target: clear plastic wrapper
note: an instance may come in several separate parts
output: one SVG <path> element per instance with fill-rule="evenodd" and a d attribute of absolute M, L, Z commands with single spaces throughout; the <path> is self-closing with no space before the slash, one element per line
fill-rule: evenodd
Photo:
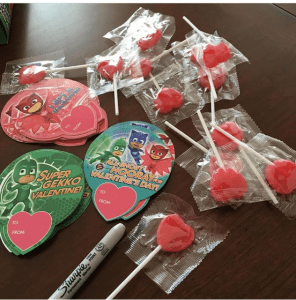
<path fill-rule="evenodd" d="M 181 167 L 183 168 L 194 178 L 196 177 L 200 168 L 205 162 L 204 163 L 204 158 L 206 158 L 206 154 L 200 149 L 194 146 L 192 146 L 189 148 L 179 156 L 177 158 L 175 162 Z M 205 140 L 203 139 L 202 139 L 197 142 L 200 144 L 204 147 L 208 149 L 209 147 Z"/>
<path fill-rule="evenodd" d="M 254 136 L 260 132 L 259 128 L 254 121 L 246 111 L 239 105 L 238 105 L 233 108 L 227 109 L 222 109 L 215 112 L 216 120 L 216 124 L 237 138 L 247 144 Z M 210 133 L 217 147 L 222 147 L 229 151 L 233 151 L 238 149 L 238 145 L 234 142 L 215 129 Z M 207 140 L 206 135 L 197 114 L 192 116 L 192 120 L 194 125 L 200 134 Z M 211 123 L 211 113 L 204 113 L 202 114 L 208 128 L 211 128 L 210 121 Z"/>
<path fill-rule="evenodd" d="M 195 113 L 197 109 L 202 109 L 202 100 L 197 94 L 195 98 L 184 94 L 185 86 L 182 80 L 182 70 L 179 64 L 173 64 L 158 75 L 142 84 L 135 86 L 133 92 L 137 99 L 144 109 L 151 122 L 162 129 L 166 129 L 165 121 L 167 121 L 174 125 L 191 116 Z M 134 91 L 140 91 L 137 93 Z"/>
<path fill-rule="evenodd" d="M 264 188 L 258 180 L 249 165 L 244 159 L 240 151 L 237 153 L 231 152 L 221 148 L 219 152 L 225 168 L 225 172 L 222 168 L 220 168 L 215 157 L 211 151 L 205 157 L 198 171 L 198 173 L 191 187 L 191 191 L 200 211 L 203 211 L 216 208 L 216 207 L 229 206 L 236 208 L 244 203 L 252 203 L 269 200 L 266 192 Z M 258 168 L 258 164 L 254 161 L 252 157 L 249 157 L 256 168 Z"/>
<path fill-rule="evenodd" d="M 140 7 L 126 22 L 113 30 L 104 35 L 104 37 L 111 40 L 117 44 L 121 42 L 125 39 L 130 44 L 133 49 L 139 49 L 144 52 L 148 55 L 153 56 L 160 54 L 166 47 L 175 31 L 175 21 L 174 17 L 163 15 L 159 13 L 155 13 L 149 10 Z"/>
<path fill-rule="evenodd" d="M 96 67 L 87 67 L 87 80 L 89 88 L 93 90 L 98 95 L 113 91 L 114 91 L 114 81 L 116 77 L 116 86 L 118 90 L 128 86 L 137 84 L 144 81 L 143 76 L 135 77 L 130 77 L 130 68 L 134 65 L 136 69 L 140 69 L 139 62 L 140 58 L 139 51 L 129 44 L 127 39 L 124 39 L 118 44 L 106 50 L 102 53 L 91 58 L 86 59 L 86 64 L 96 64 Z"/>
<path fill-rule="evenodd" d="M 200 34 L 194 31 L 191 31 L 186 35 L 189 45 L 197 63 L 204 69 L 208 68 L 209 69 L 218 66 L 223 63 L 226 63 L 227 70 L 230 70 L 237 65 L 249 61 L 243 54 L 230 43 L 225 39 L 216 35 L 205 33 L 202 34 L 208 39 L 204 40 Z"/>
<path fill-rule="evenodd" d="M 203 100 L 205 104 L 211 102 L 210 88 L 210 84 L 207 76 L 205 72 L 200 66 L 199 64 L 192 61 L 192 51 L 190 45 L 189 47 L 190 41 L 188 44 L 175 49 L 173 52 L 176 59 L 182 66 L 183 70 L 183 80 L 186 84 L 186 89 L 185 93 L 190 95 L 194 95 L 198 94 Z M 212 68 L 210 71 L 214 86 L 216 90 L 217 98 L 215 102 L 225 99 L 226 100 L 233 100 L 237 98 L 240 94 L 240 89 L 236 69 L 234 66 L 231 70 L 228 66 L 229 63 L 221 63 L 218 67 Z M 178 42 L 175 42 L 171 45 L 174 46 L 178 44 Z"/>
<path fill-rule="evenodd" d="M 280 204 L 274 205 L 291 220 L 296 218 L 296 151 L 292 149 L 282 141 L 260 133 L 248 142 L 248 146 L 249 146 L 272 162 L 281 161 L 285 160 L 291 162 L 288 166 L 281 167 L 281 169 L 277 168 L 277 171 L 272 174 L 274 174 L 272 178 L 267 177 L 267 168 L 271 167 L 268 166 L 258 158 L 253 158 L 256 162 L 263 178 L 267 178 L 266 182 L 270 185 L 270 187 L 274 192 L 273 185 L 278 185 L 286 190 L 287 194 L 280 193 L 276 193 L 276 197 Z M 269 200 L 268 198 L 264 200 Z"/>
<path fill-rule="evenodd" d="M 197 217 L 194 212 L 192 207 L 186 202 L 172 194 L 162 193 L 155 199 L 138 224 L 121 243 L 119 247 L 128 257 L 138 265 L 157 247 L 156 231 L 161 221 L 167 216 L 171 214 L 177 214 L 194 230 L 195 236 L 193 243 L 187 248 L 179 252 L 170 252 L 160 251 L 149 263 L 146 267 L 146 274 L 162 289 L 169 294 L 199 265 L 208 253 L 209 253 L 227 237 L 229 231 L 207 217 Z"/>
<path fill-rule="evenodd" d="M 138 93 L 142 86 L 151 79 L 150 74 L 155 77 L 156 77 L 162 73 L 165 69 L 170 67 L 172 65 L 177 65 L 178 63 L 172 55 L 168 54 L 167 54 L 157 61 L 151 63 L 151 72 L 146 76 L 145 75 L 149 72 L 145 72 L 137 63 L 134 64 L 135 68 L 131 71 L 131 67 L 129 71 L 130 77 L 133 70 L 134 72 L 136 67 L 138 71 L 139 72 L 135 72 L 138 76 L 139 77 L 143 76 L 144 78 L 144 83 L 140 83 L 136 86 L 130 86 L 122 89 L 121 92 L 128 98 L 137 93 Z M 145 55 L 139 53 L 139 61 L 146 59 L 147 59 L 151 62 L 150 58 L 149 58 Z"/>
<path fill-rule="evenodd" d="M 1 87 L 0 94 L 13 94 L 25 89 L 30 85 L 22 85 L 19 81 L 19 73 L 22 67 L 33 65 L 37 67 L 39 71 L 42 70 L 46 70 L 63 67 L 65 66 L 65 56 L 63 51 L 58 51 L 53 53 L 41 55 L 39 56 L 22 59 L 12 61 L 6 63 L 6 67 L 4 72 L 2 75 Z M 45 75 L 44 79 L 64 78 L 64 71 L 51 73 Z"/>

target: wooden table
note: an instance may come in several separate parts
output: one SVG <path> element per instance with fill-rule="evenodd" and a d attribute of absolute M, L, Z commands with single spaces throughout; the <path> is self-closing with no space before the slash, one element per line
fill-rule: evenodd
<path fill-rule="evenodd" d="M 9 44 L 0 46 L 0 70 L 3 74 L 6 61 L 48 53 L 63 49 L 69 65 L 83 64 L 85 58 L 98 54 L 114 44 L 102 37 L 105 33 L 123 23 L 139 6 L 176 17 L 176 31 L 171 41 L 182 40 L 190 28 L 181 18 L 185 15 L 204 31 L 212 33 L 216 30 L 249 58 L 251 64 L 239 65 L 238 71 L 241 94 L 235 101 L 221 101 L 216 104 L 217 109 L 232 107 L 240 103 L 257 123 L 263 133 L 282 140 L 296 150 L 295 130 L 296 126 L 296 100 L 295 69 L 296 29 L 295 5 L 289 5 L 284 8 L 268 4 L 253 5 L 144 4 L 15 4 Z M 210 254 L 205 259 L 176 289 L 171 295 L 167 295 L 142 272 L 119 294 L 119 298 L 296 298 L 295 284 L 296 256 L 295 221 L 290 221 L 279 211 L 268 202 L 249 205 L 244 205 L 235 211 L 230 208 L 221 208 L 200 213 L 189 190 L 193 181 L 185 170 L 176 165 L 163 191 L 177 195 L 192 205 L 198 215 L 206 215 L 230 230 L 230 236 Z M 76 222 L 60 232 L 53 238 L 29 254 L 18 257 L 11 254 L 0 245 L 0 298 L 48 298 L 104 235 L 116 222 L 107 223 L 97 213 L 92 203 L 86 211 Z M 134 263 L 117 249 L 114 250 L 75 296 L 79 298 L 103 298 L 108 296 L 135 267 Z M 87 149 L 94 138 L 90 139 L 85 146 L 66 148 L 53 145 L 21 144 L 9 138 L 0 129 L 0 142 L 1 150 L 0 171 L 19 156 L 29 151 L 48 147 L 68 151 L 83 159 Z M 120 117 L 115 117 L 112 92 L 100 96 L 101 105 L 107 112 L 110 125 L 129 120 L 150 121 L 135 98 L 127 99 L 119 92 Z M 172 131 L 167 130 L 175 145 L 177 157 L 191 145 Z M 189 118 L 178 124 L 178 128 L 196 139 L 200 139 Z M 86 84 L 85 70 L 68 73 L 68 77 Z M 125 223 L 128 233 L 141 218 L 141 213 Z M 0 96 L 0 109 L 11 96 Z M 208 104 L 203 111 L 211 110 Z"/>

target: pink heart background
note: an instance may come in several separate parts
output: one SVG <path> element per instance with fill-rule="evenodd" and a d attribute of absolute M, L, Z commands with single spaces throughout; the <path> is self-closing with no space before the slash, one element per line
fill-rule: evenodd
<path fill-rule="evenodd" d="M 63 130 L 70 133 L 79 133 L 81 134 L 83 132 L 92 130 L 97 128 L 97 120 L 95 119 L 95 115 L 93 111 L 93 110 L 86 106 L 82 105 L 76 107 L 71 111 L 71 115 L 67 117 L 62 120 L 61 125 L 62 130 Z"/>
<path fill-rule="evenodd" d="M 95 193 L 95 197 L 94 198 L 96 207 L 103 216 L 107 221 L 117 218 L 123 215 L 129 211 L 136 203 L 137 195 L 133 189 L 129 187 L 125 187 L 117 188 L 115 184 L 109 183 L 104 183 L 98 187 Z"/>
<path fill-rule="evenodd" d="M 36 244 L 44 238 L 49 231 L 51 227 L 52 223 L 52 218 L 50 214 L 42 211 L 35 213 L 31 216 L 28 212 L 19 212 L 12 216 L 9 221 L 7 227 L 7 231 L 10 238 L 13 243 L 19 248 L 24 251 L 28 249 Z M 23 232 L 25 234 L 15 234 L 14 231 Z"/>
<path fill-rule="evenodd" d="M 138 212 L 137 211 L 141 210 L 142 207 L 147 203 L 147 199 L 142 199 L 144 200 L 139 201 L 135 207 L 129 212 L 125 215 L 124 214 L 123 218 L 127 218 L 133 214 Z M 148 200 L 149 202 L 149 199 Z"/>

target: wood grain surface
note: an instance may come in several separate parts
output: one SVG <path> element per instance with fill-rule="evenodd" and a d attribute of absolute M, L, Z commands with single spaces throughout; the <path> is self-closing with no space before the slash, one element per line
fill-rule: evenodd
<path fill-rule="evenodd" d="M 211 33 L 216 30 L 249 58 L 251 64 L 241 64 L 237 69 L 242 94 L 234 101 L 218 101 L 216 109 L 229 108 L 239 104 L 249 113 L 264 133 L 281 140 L 296 150 L 295 130 L 296 126 L 296 67 L 296 17 L 274 5 L 268 4 L 132 4 L 15 4 L 13 14 L 9 45 L 0 45 L 0 70 L 2 75 L 7 61 L 54 52 L 63 49 L 69 65 L 83 64 L 86 57 L 93 56 L 112 46 L 112 42 L 103 38 L 104 34 L 126 21 L 139 6 L 176 17 L 176 31 L 170 42 L 183 40 L 190 27 L 181 19 L 184 14 L 202 30 Z M 231 233 L 225 241 L 211 252 L 199 266 L 170 295 L 166 294 L 142 272 L 119 294 L 118 298 L 169 298 L 296 298 L 296 254 L 295 221 L 290 221 L 278 210 L 267 202 L 240 206 L 237 210 L 226 207 L 200 213 L 189 189 L 193 180 L 183 169 L 176 165 L 163 191 L 177 195 L 192 205 L 197 215 L 206 215 L 230 230 Z M 0 298 L 48 298 L 116 222 L 105 223 L 91 203 L 84 214 L 73 224 L 57 233 L 53 238 L 27 255 L 17 257 L 10 253 L 0 244 Z M 77 293 L 74 297 L 87 299 L 107 297 L 135 267 L 134 263 L 116 248 L 106 259 Z M 10 139 L 0 129 L 0 171 L 20 155 L 36 149 L 53 148 L 70 152 L 83 159 L 87 149 L 95 137 L 91 138 L 84 146 L 64 148 L 53 145 L 23 144 Z M 149 121 L 145 113 L 134 97 L 127 99 L 119 92 L 120 117 L 114 115 L 113 93 L 100 95 L 101 106 L 107 111 L 110 126 L 119 122 L 131 120 Z M 177 157 L 192 146 L 172 131 L 167 130 L 175 146 Z M 176 126 L 196 140 L 200 138 L 190 119 L 186 119 Z M 67 72 L 67 77 L 86 84 L 85 70 Z M 128 232 L 138 223 L 141 217 L 141 213 L 125 223 Z M 11 97 L 1 95 L 0 100 L 0 110 Z M 208 104 L 203 111 L 211 111 Z"/>

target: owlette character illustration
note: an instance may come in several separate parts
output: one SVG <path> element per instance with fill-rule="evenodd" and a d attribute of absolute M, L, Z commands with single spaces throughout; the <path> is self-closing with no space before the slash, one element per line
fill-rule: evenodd
<path fill-rule="evenodd" d="M 96 161 L 103 163 L 105 162 L 112 157 L 116 159 L 120 162 L 121 162 L 121 159 L 120 158 L 124 153 L 127 145 L 125 140 L 124 138 L 120 138 L 116 140 L 111 144 L 109 151 L 105 151 L 97 156 L 91 159 L 90 159 L 89 163 L 91 164 Z"/>
<path fill-rule="evenodd" d="M 38 170 L 36 161 L 28 157 L 18 162 L 15 166 L 12 177 L 15 184 L 14 186 L 10 181 L 6 187 L 8 191 L 12 192 L 17 190 L 17 194 L 15 198 L 11 201 L 5 205 L 6 207 L 1 216 L 9 217 L 16 213 L 20 211 L 24 211 L 31 212 L 33 204 L 30 199 L 30 195 L 31 191 L 37 190 L 42 184 L 32 184 L 35 180 L 37 176 L 37 172 Z M 1 206 L 5 206 L 2 203 Z"/>
<path fill-rule="evenodd" d="M 27 130 L 31 129 L 33 133 L 36 133 L 40 128 L 44 128 L 45 130 L 49 129 L 51 123 L 60 123 L 60 119 L 56 114 L 49 112 L 41 97 L 35 93 L 34 93 L 22 99 L 16 107 L 19 111 L 23 113 L 28 114 L 28 116 L 22 117 L 18 121 L 22 123 L 22 129 Z"/>
<path fill-rule="evenodd" d="M 140 161 L 141 159 L 141 154 L 139 153 L 144 153 L 144 151 L 142 149 L 144 146 L 147 140 L 148 136 L 148 134 L 134 130 L 132 130 L 130 136 L 129 141 L 128 148 L 130 151 L 131 155 L 136 163 L 136 165 L 141 165 Z"/>
<path fill-rule="evenodd" d="M 147 167 L 145 169 L 153 174 L 157 173 L 162 176 L 165 173 L 170 173 L 169 167 L 170 168 L 171 167 L 173 158 L 170 156 L 169 158 L 165 158 L 169 151 L 168 149 L 161 145 L 159 145 L 153 144 L 149 152 L 146 148 L 145 155 L 142 156 L 142 161 L 143 159 L 142 165 Z"/>

